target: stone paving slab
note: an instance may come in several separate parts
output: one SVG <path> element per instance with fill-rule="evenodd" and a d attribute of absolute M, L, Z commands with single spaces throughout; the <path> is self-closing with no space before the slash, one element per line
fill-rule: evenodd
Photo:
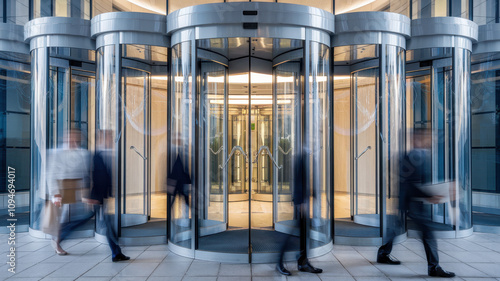
<path fill-rule="evenodd" d="M 298 280 L 337 281 L 403 281 L 442 280 L 425 275 L 427 268 L 423 246 L 419 240 L 411 238 L 400 244 L 394 246 L 393 255 L 402 261 L 402 265 L 376 264 L 376 247 L 334 245 L 333 250 L 328 254 L 312 259 L 312 263 L 325 271 L 320 275 L 298 272 L 295 262 L 286 262 L 293 276 L 286 277 L 276 273 L 274 264 L 233 264 L 196 260 L 178 256 L 170 252 L 167 245 L 123 247 L 123 252 L 131 257 L 130 261 L 112 263 L 109 248 L 91 238 L 67 240 L 62 246 L 71 254 L 67 256 L 59 256 L 53 251 L 49 241 L 32 237 L 25 233 L 18 233 L 16 238 L 18 242 L 16 255 L 17 261 L 15 274 L 10 273 L 6 264 L 8 251 L 6 234 L 0 234 L 0 242 L 0 255 L 5 260 L 0 262 L 0 280 L 70 280 L 93 281 L 128 280 L 139 281 L 143 280 L 162 281 L 288 281 Z M 438 239 L 438 244 L 441 265 L 447 270 L 454 271 L 458 277 L 445 280 L 475 281 L 500 281 L 500 235 L 480 233 L 474 233 L 472 236 L 460 239 Z"/>

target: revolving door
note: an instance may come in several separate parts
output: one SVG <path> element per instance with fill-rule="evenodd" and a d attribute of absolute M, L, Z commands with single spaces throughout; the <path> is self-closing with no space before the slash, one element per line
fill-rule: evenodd
<path fill-rule="evenodd" d="M 298 191 L 307 190 L 304 200 L 307 207 L 307 247 L 315 256 L 331 249 L 330 194 L 330 128 L 331 122 L 330 111 L 331 95 L 329 35 L 319 32 L 316 41 L 309 38 L 282 38 L 273 36 L 223 37 L 204 38 L 186 29 L 172 35 L 171 86 L 169 121 L 170 130 L 169 165 L 174 168 L 180 164 L 190 179 L 172 195 L 169 219 L 169 249 L 178 254 L 202 259 L 233 262 L 270 262 L 277 259 L 283 242 L 289 239 L 290 243 L 285 259 L 292 259 L 301 248 L 299 236 L 299 204 L 294 204 Z M 304 180 L 297 174 L 300 157 L 304 167 L 300 172 Z M 214 5 L 220 9 L 229 5 Z M 246 2 L 243 6 L 254 5 Z"/>

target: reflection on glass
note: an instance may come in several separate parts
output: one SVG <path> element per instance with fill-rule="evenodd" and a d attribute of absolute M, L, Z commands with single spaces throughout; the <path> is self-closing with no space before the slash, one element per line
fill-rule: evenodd
<path fill-rule="evenodd" d="M 26 63 L 29 59 L 29 55 L 19 54 L 14 54 L 3 52 L 0 62 L 0 168 L 5 172 L 0 175 L 0 180 L 3 184 L 0 185 L 0 198 L 7 198 L 8 185 L 13 182 L 16 193 L 16 225 L 18 230 L 29 224 L 29 213 L 30 205 L 29 201 L 30 179 L 30 81 L 30 66 Z M 0 227 L 4 228 L 9 224 L 7 206 L 5 203 L 0 210 Z M 14 182 L 12 180 L 15 174 Z"/>
<path fill-rule="evenodd" d="M 96 104 L 95 117 L 96 123 L 95 128 L 96 132 L 96 150 L 109 150 L 110 158 L 114 160 L 109 164 L 112 170 L 113 182 L 113 190 L 117 190 L 116 174 L 119 168 L 115 160 L 119 142 L 121 135 L 121 131 L 118 125 L 118 111 L 120 100 L 116 92 L 117 83 L 116 54 L 114 45 L 109 45 L 98 48 L 96 58 L 96 74 L 97 88 L 95 106 Z M 113 198 L 109 198 L 107 212 L 112 215 L 116 214 L 114 198 L 115 194 Z M 96 226 L 96 232 L 105 236 L 106 227 L 103 223 L 97 223 Z M 103 146 L 108 143 L 108 147 Z M 102 220 L 97 219 L 98 222 Z"/>
<path fill-rule="evenodd" d="M 296 94 L 300 92 L 300 73 L 301 61 L 292 61 L 278 65 L 275 70 L 276 80 L 276 123 L 275 137 L 277 144 L 274 152 L 277 157 L 277 162 L 282 166 L 277 175 L 278 212 L 276 222 L 299 220 L 298 213 L 293 207 L 293 189 L 300 188 L 299 186 L 295 186 L 294 161 L 301 151 L 301 147 L 298 145 L 297 138 L 301 131 L 301 122 L 300 118 L 301 104 L 301 100 L 299 95 Z"/>
<path fill-rule="evenodd" d="M 479 226 L 496 227 L 500 226 L 500 205 L 498 200 L 490 200 L 497 197 L 494 194 L 500 193 L 500 188 L 499 179 L 496 175 L 497 166 L 500 161 L 497 151 L 498 112 L 500 99 L 496 97 L 500 89 L 500 85 L 498 81 L 500 74 L 500 68 L 499 61 L 494 54 L 486 54 L 482 63 L 473 65 L 473 71 L 471 77 L 471 172 L 472 198 L 472 217 L 475 227 Z"/>
<path fill-rule="evenodd" d="M 432 128 L 432 141 L 431 156 L 427 165 L 427 181 L 437 183 L 448 181 L 455 181 L 458 204 L 454 202 L 424 205 L 426 217 L 431 220 L 442 230 L 457 230 L 470 229 L 471 225 L 470 170 L 470 117 L 468 113 L 470 109 L 468 94 L 469 96 L 470 51 L 455 48 L 454 52 L 447 48 L 421 49 L 416 56 L 436 56 L 431 67 L 421 67 L 420 76 L 409 77 L 408 81 L 407 110 L 407 118 L 408 133 L 413 128 Z M 412 148 L 411 140 L 407 141 L 407 150 Z"/>
<path fill-rule="evenodd" d="M 306 174 L 310 173 L 309 185 L 311 197 L 309 203 L 312 210 L 310 214 L 311 220 L 311 232 L 321 234 L 322 239 L 312 238 L 313 248 L 319 246 L 323 245 L 331 241 L 330 198 L 330 179 L 331 173 L 329 169 L 331 167 L 330 158 L 331 143 L 330 139 L 331 121 L 329 117 L 330 111 L 330 107 L 331 91 L 329 82 L 330 72 L 330 55 L 329 48 L 322 44 L 315 42 L 310 42 L 310 66 L 309 87 L 309 101 L 305 103 L 305 112 L 306 116 L 305 133 L 306 139 L 304 144 L 305 152 L 310 154 L 306 161 L 306 166 L 310 170 L 306 170 Z M 311 234 L 311 238 L 317 236 Z"/>
<path fill-rule="evenodd" d="M 479 25 L 483 25 L 497 22 L 496 21 L 496 10 L 500 8 L 497 4 L 499 2 L 496 0 L 474 0 L 473 11 L 473 21 Z"/>
<path fill-rule="evenodd" d="M 370 69 L 354 72 L 352 77 L 353 81 L 353 110 L 354 158 L 354 175 L 353 208 L 353 212 L 354 220 L 371 217 L 374 219 L 379 212 L 379 192 L 377 183 L 376 164 L 377 155 L 376 151 L 377 143 L 377 123 L 376 123 L 378 111 L 377 98 L 379 79 L 379 68 L 372 68 Z"/>
<path fill-rule="evenodd" d="M 194 163 L 192 162 L 194 137 L 193 122 L 193 103 L 191 61 L 191 42 L 183 42 L 176 45 L 172 48 L 172 64 L 171 73 L 173 78 L 171 82 L 172 89 L 170 119 L 171 136 L 170 151 L 170 167 L 174 167 L 173 166 L 178 157 L 182 162 L 185 171 L 191 178 L 193 182 L 193 171 Z M 182 198 L 176 198 L 173 204 L 169 206 L 170 210 L 170 241 L 182 247 L 191 248 L 191 226 L 190 197 L 187 197 L 186 201 Z M 191 186 L 185 184 L 184 189 L 184 196 L 191 196 Z"/>
<path fill-rule="evenodd" d="M 39 48 L 32 51 L 32 74 L 32 109 L 34 113 L 32 121 L 32 179 L 33 183 L 31 227 L 36 230 L 40 230 L 40 212 L 47 198 L 47 172 L 49 154 L 68 147 L 67 140 L 72 130 L 78 130 L 82 141 L 78 144 L 78 148 L 92 149 L 94 143 L 88 132 L 94 129 L 88 125 L 93 119 L 94 111 L 88 107 L 93 103 L 94 83 L 93 72 L 83 72 L 77 67 L 64 66 L 64 61 L 60 54 L 70 54 L 73 49 L 63 48 L 51 50 L 47 48 Z M 73 204 L 64 205 L 61 222 L 77 220 L 85 206 L 81 201 Z M 58 57 L 59 61 L 58 66 L 48 64 L 51 57 Z M 86 229 L 93 229 L 93 220 L 80 227 Z"/>
<path fill-rule="evenodd" d="M 146 178 L 147 170 L 146 162 L 148 154 L 147 139 L 148 130 L 147 125 L 147 106 L 148 102 L 147 95 L 149 91 L 149 76 L 147 72 L 126 68 L 122 68 L 122 100 L 124 103 L 125 127 L 124 125 L 125 150 L 124 157 L 125 169 L 124 173 L 125 177 L 125 181 L 123 185 L 122 198 L 123 201 L 122 206 L 123 214 L 127 214 L 130 217 L 137 215 L 141 216 L 145 218 L 147 216 L 148 198 Z M 122 226 L 127 226 L 138 223 L 136 222 L 128 224 L 126 219 L 122 222 Z"/>
<path fill-rule="evenodd" d="M 382 140 L 383 152 L 382 159 L 383 163 L 381 169 L 387 171 L 384 175 L 383 182 L 383 188 L 385 188 L 386 214 L 386 225 L 384 225 L 384 237 L 390 237 L 394 235 L 399 235 L 405 232 L 404 220 L 401 216 L 399 202 L 399 187 L 400 163 L 401 156 L 405 151 L 405 130 L 404 123 L 396 120 L 404 120 L 405 114 L 404 91 L 405 81 L 405 52 L 403 48 L 389 45 L 386 45 L 386 51 L 385 90 L 381 102 L 381 108 L 382 120 L 386 120 L 382 126 Z"/>
<path fill-rule="evenodd" d="M 33 0 L 32 11 L 33 9 L 33 18 L 46 17 L 50 16 L 65 17 L 71 17 L 85 19 L 90 20 L 92 15 L 90 10 L 91 8 L 91 0 Z M 106 10 L 111 12 L 111 9 Z"/>
<path fill-rule="evenodd" d="M 434 17 L 444 17 L 448 16 L 448 10 L 449 10 L 448 6 L 449 0 L 412 0 L 412 12 L 411 19 L 427 18 Z M 463 0 L 459 0 L 458 2 Z"/>

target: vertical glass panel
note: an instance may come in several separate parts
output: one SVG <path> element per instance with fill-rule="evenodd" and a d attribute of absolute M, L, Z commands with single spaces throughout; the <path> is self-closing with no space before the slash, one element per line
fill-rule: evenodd
<path fill-rule="evenodd" d="M 306 108 L 306 126 L 309 126 L 306 144 L 306 151 L 310 153 L 308 161 L 310 170 L 305 172 L 310 174 L 311 180 L 309 185 L 310 189 L 311 223 L 310 227 L 312 248 L 323 245 L 331 241 L 331 225 L 330 210 L 331 206 L 329 203 L 331 198 L 330 181 L 331 172 L 330 153 L 331 146 L 330 135 L 331 128 L 330 111 L 330 101 L 331 95 L 330 82 L 330 57 L 329 48 L 322 44 L 315 42 L 310 42 L 310 61 L 309 88 L 308 98 L 309 100 L 309 108 Z M 322 238 L 319 238 L 312 233 L 319 233 Z"/>
<path fill-rule="evenodd" d="M 349 221 L 351 218 L 351 204 L 350 200 L 351 192 L 351 107 L 351 80 L 349 75 L 336 73 L 334 77 L 334 146 L 335 150 L 334 163 L 334 212 L 335 220 Z M 338 231 L 336 227 L 336 232 Z"/>
<path fill-rule="evenodd" d="M 5 0 L 3 1 L 7 1 L 6 4 L 6 19 L 4 19 L 4 22 L 11 23 L 19 25 L 23 25 L 29 21 L 29 0 Z"/>
<path fill-rule="evenodd" d="M 32 229 L 39 230 L 41 225 L 41 216 L 46 197 L 46 168 L 48 164 L 47 157 L 47 150 L 48 146 L 47 139 L 47 110 L 48 106 L 47 101 L 47 96 L 49 89 L 47 84 L 48 78 L 48 51 L 45 47 L 32 50 L 31 55 L 32 75 L 31 90 L 32 104 L 31 113 L 33 121 L 31 127 L 31 166 L 32 174 L 31 218 L 30 225 Z"/>
<path fill-rule="evenodd" d="M 484 25 L 486 24 L 495 23 L 496 11 L 496 9 L 498 9 L 497 5 L 498 1 L 496 0 L 474 0 L 473 3 L 473 21 L 479 25 Z"/>
<path fill-rule="evenodd" d="M 301 120 L 300 116 L 301 108 L 300 87 L 300 75 L 301 61 L 293 61 L 278 65 L 275 70 L 276 80 L 276 113 L 275 138 L 277 143 L 275 151 L 277 162 L 282 168 L 278 170 L 277 181 L 277 200 L 278 204 L 277 208 L 278 212 L 276 218 L 276 222 L 299 221 L 299 210 L 295 209 L 293 203 L 293 190 L 301 187 L 296 186 L 295 163 L 294 159 L 301 153 L 301 148 L 298 144 L 297 139 L 301 131 Z"/>
<path fill-rule="evenodd" d="M 172 50 L 172 65 L 171 72 L 173 78 L 171 82 L 172 89 L 170 119 L 171 132 L 170 155 L 170 171 L 177 168 L 187 174 L 192 181 L 194 163 L 192 163 L 194 138 L 193 101 L 192 85 L 193 81 L 192 77 L 191 52 L 191 42 L 183 42 L 174 46 Z M 190 191 L 191 185 L 185 183 L 181 192 L 176 198 L 170 198 L 170 240 L 174 243 L 182 247 L 191 248 L 191 241 L 192 237 L 191 232 Z"/>
<path fill-rule="evenodd" d="M 96 123 L 95 127 L 96 133 L 96 150 L 103 151 L 110 161 L 110 165 L 112 176 L 112 185 L 113 191 L 117 191 L 116 184 L 117 186 L 116 176 L 119 168 L 116 158 L 121 136 L 121 131 L 119 125 L 119 110 L 120 99 L 117 95 L 116 89 L 117 81 L 116 54 L 116 45 L 107 45 L 98 49 L 96 57 L 97 68 L 96 75 L 97 86 L 96 97 L 96 108 L 95 115 Z M 109 198 L 107 212 L 112 215 L 116 214 L 114 198 Z M 96 232 L 105 236 L 106 227 L 99 222 L 96 226 Z"/>
<path fill-rule="evenodd" d="M 363 225 L 367 224 L 362 222 L 364 218 L 371 218 L 376 220 L 376 214 L 379 214 L 379 193 L 377 181 L 377 137 L 377 103 L 379 72 L 379 68 L 371 68 L 353 73 L 353 119 L 354 149 L 353 153 L 354 159 L 354 188 L 353 192 L 354 222 L 358 222 Z M 374 226 L 373 223 L 368 225 Z"/>
<path fill-rule="evenodd" d="M 226 123 L 227 109 L 226 82 L 227 74 L 226 67 L 218 63 L 208 61 L 200 57 L 200 113 L 201 119 L 200 145 L 203 152 L 202 177 L 202 185 L 199 191 L 199 207 L 200 213 L 199 222 L 200 232 L 199 249 L 209 249 L 214 241 L 209 238 L 201 238 L 213 234 L 226 230 L 227 216 L 226 210 L 227 206 L 227 177 L 225 173 L 228 168 L 226 164 L 227 145 L 226 141 L 227 121 Z"/>
<path fill-rule="evenodd" d="M 451 15 L 449 16 L 457 17 L 466 18 L 464 19 L 469 19 L 469 1 L 473 1 L 471 0 L 453 0 L 455 1 L 451 1 Z"/>
<path fill-rule="evenodd" d="M 6 52 L 2 52 L 0 62 L 0 169 L 4 171 L 0 176 L 0 197 L 5 203 L 0 205 L 0 227 L 6 227 L 9 223 L 9 213 L 7 210 L 7 205 L 8 185 L 14 183 L 16 194 L 16 223 L 17 229 L 29 225 L 30 201 L 29 203 L 30 193 L 30 108 L 30 66 L 24 62 L 29 61 L 29 55 L 24 55 Z M 11 182 L 13 178 L 16 182 Z"/>
<path fill-rule="evenodd" d="M 163 235 L 166 235 L 167 206 L 167 201 L 166 184 L 168 167 L 167 162 L 167 149 L 168 101 L 167 89 L 168 87 L 167 62 L 167 48 L 157 47 L 151 47 L 151 54 L 152 61 L 159 66 L 152 68 L 151 77 L 151 123 L 150 127 L 151 137 L 151 150 L 149 154 L 151 170 L 151 182 L 150 186 L 151 192 L 150 204 L 151 208 L 151 222 L 160 224 L 159 228 L 163 231 Z"/>
<path fill-rule="evenodd" d="M 91 19 L 91 0 L 33 0 L 33 18 L 36 18 L 49 16 L 68 17 L 72 17 L 84 19 Z M 95 1 L 97 5 L 97 9 L 104 11 L 111 11 L 111 5 L 112 1 Z M 29 0 L 13 0 L 15 1 L 26 2 L 26 7 Z M 109 6 L 108 10 L 107 8 L 102 9 L 101 6 Z M 94 10 L 96 9 L 94 6 Z"/>
<path fill-rule="evenodd" d="M 448 0 L 412 0 L 412 12 L 411 19 L 427 18 L 434 17 L 444 17 L 448 16 Z M 456 2 L 463 1 L 464 0 L 459 0 Z"/>
<path fill-rule="evenodd" d="M 498 78 L 500 74 L 499 60 L 496 54 L 486 54 L 482 55 L 476 55 L 475 59 L 482 63 L 473 65 L 473 72 L 471 78 L 471 173 L 473 220 L 474 226 L 491 227 L 496 227 L 500 226 L 500 203 L 498 195 L 500 192 L 499 181 L 496 175 L 499 165 L 497 144 L 499 140 L 498 135 L 499 128 L 498 123 L 499 118 L 498 107 L 500 100 L 496 97 L 500 89 L 500 84 Z"/>
<path fill-rule="evenodd" d="M 214 3 L 221 3 L 225 1 L 221 0 L 194 0 L 190 1 L 178 0 L 167 0 L 168 2 L 168 14 L 169 14 L 176 10 L 187 7 L 192 6 L 203 4 Z"/>
<path fill-rule="evenodd" d="M 405 103 L 404 99 L 405 81 L 405 53 L 404 49 L 396 46 L 387 45 L 386 48 L 385 90 L 381 103 L 382 108 L 382 118 L 383 152 L 382 159 L 383 163 L 382 170 L 386 169 L 384 181 L 386 209 L 386 223 L 384 226 L 386 235 L 383 237 L 391 237 L 404 233 L 405 229 L 400 210 L 399 202 L 400 160 L 405 150 L 405 130 L 404 123 L 396 120 L 404 120 L 405 114 Z"/>
<path fill-rule="evenodd" d="M 308 0 L 278 0 L 278 2 L 283 3 L 287 3 L 304 5 L 318 8 L 322 9 L 331 13 L 333 13 L 333 0 L 312 0 L 314 1 Z M 275 1 L 271 1 L 269 2 L 273 2 Z"/>
<path fill-rule="evenodd" d="M 380 237 L 380 191 L 378 181 L 378 164 L 377 157 L 381 145 L 378 141 L 378 120 L 379 108 L 378 99 L 380 86 L 379 82 L 380 64 L 379 54 L 381 49 L 379 45 L 354 45 L 334 48 L 334 81 L 334 142 L 335 146 L 334 169 L 334 198 L 335 236 L 340 237 Z"/>
<path fill-rule="evenodd" d="M 71 9 L 70 11 L 71 6 L 68 4 L 72 1 L 64 0 L 54 0 L 55 4 L 55 11 L 54 16 L 63 17 L 69 17 L 71 14 Z"/>
<path fill-rule="evenodd" d="M 33 0 L 33 8 L 32 6 L 33 12 L 33 18 L 45 17 L 54 15 L 53 14 L 53 0 Z"/>
<path fill-rule="evenodd" d="M 465 49 L 456 48 L 454 52 L 454 70 L 455 95 L 454 99 L 455 113 L 454 127 L 456 147 L 456 154 L 457 156 L 455 160 L 457 197 L 459 201 L 457 206 L 455 206 L 455 219 L 458 229 L 468 229 L 472 227 L 471 216 L 471 206 L 472 202 L 471 195 L 471 190 L 470 159 L 471 155 L 470 151 L 471 147 L 470 138 L 470 104 L 469 100 L 470 90 L 470 60 L 471 52 Z"/>
<path fill-rule="evenodd" d="M 147 214 L 147 193 L 146 176 L 147 172 L 146 161 L 148 147 L 146 138 L 147 130 L 147 109 L 148 99 L 147 94 L 149 90 L 148 88 L 149 76 L 147 72 L 126 68 L 122 68 L 122 99 L 124 103 L 124 150 L 124 158 L 125 168 L 124 172 L 125 180 L 122 192 L 123 199 L 122 206 L 123 214 L 134 215 L 141 215 L 144 219 Z M 138 221 L 127 223 L 128 217 L 132 218 L 133 216 L 122 216 L 123 220 L 121 225 L 125 226 L 139 223 Z"/>

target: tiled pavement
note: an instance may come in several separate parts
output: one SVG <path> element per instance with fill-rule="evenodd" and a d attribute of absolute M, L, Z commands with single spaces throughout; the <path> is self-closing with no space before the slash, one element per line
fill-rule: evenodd
<path fill-rule="evenodd" d="M 410 239 L 394 247 L 393 254 L 403 262 L 402 266 L 384 265 L 375 263 L 376 247 L 335 245 L 333 251 L 321 257 L 312 259 L 313 264 L 324 269 L 324 273 L 317 275 L 297 272 L 295 263 L 289 263 L 288 267 L 293 275 L 287 278 L 276 273 L 273 264 L 225 264 L 188 259 L 169 252 L 166 245 L 125 247 L 122 250 L 133 259 L 126 262 L 112 263 L 108 246 L 96 242 L 93 238 L 85 239 L 73 239 L 65 241 L 63 247 L 71 254 L 67 256 L 56 256 L 48 240 L 34 238 L 25 233 L 17 233 L 16 274 L 7 272 L 7 234 L 0 235 L 0 280 L 135 280 L 183 280 L 217 281 L 236 280 L 343 280 L 375 281 L 382 280 L 439 280 L 426 275 L 426 267 L 425 256 L 422 244 L 418 240 Z M 468 238 L 439 240 L 440 258 L 443 268 L 455 272 L 458 277 L 452 280 L 500 280 L 500 235 L 476 233 Z"/>

